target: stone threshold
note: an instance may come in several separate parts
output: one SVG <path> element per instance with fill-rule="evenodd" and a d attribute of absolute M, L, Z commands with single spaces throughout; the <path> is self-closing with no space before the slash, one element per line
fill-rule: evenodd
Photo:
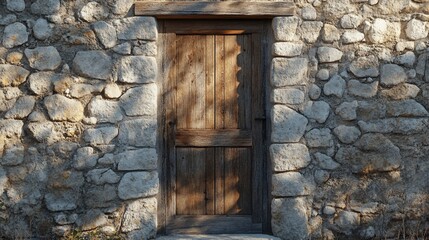
<path fill-rule="evenodd" d="M 188 235 L 177 235 L 161 236 L 156 238 L 156 239 L 163 240 L 181 240 L 204 239 L 215 240 L 219 239 L 236 240 L 279 240 L 281 239 L 273 236 L 262 234 L 227 234 L 205 235 L 200 235 L 202 234 L 194 235 L 190 234 Z"/>

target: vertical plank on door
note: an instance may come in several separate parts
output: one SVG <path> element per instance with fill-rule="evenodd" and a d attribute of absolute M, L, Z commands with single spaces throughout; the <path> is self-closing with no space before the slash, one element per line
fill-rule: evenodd
<path fill-rule="evenodd" d="M 163 42 L 165 51 L 165 57 L 163 58 L 162 67 L 167 81 L 165 81 L 165 94 L 164 98 L 166 107 L 165 111 L 165 115 L 167 123 L 165 134 L 167 140 L 166 145 L 168 159 L 166 165 L 166 195 L 166 204 L 167 202 L 165 222 L 169 222 L 169 216 L 173 216 L 176 212 L 176 196 L 175 192 L 176 186 L 176 160 L 175 141 L 175 125 L 177 121 L 175 108 L 176 106 L 176 93 L 175 89 L 176 85 L 177 69 L 176 40 L 175 34 L 169 33 L 165 33 Z"/>
<path fill-rule="evenodd" d="M 215 129 L 223 129 L 225 126 L 224 115 L 225 117 L 225 103 L 224 105 L 225 94 L 225 36 L 221 35 L 216 35 L 215 38 L 215 102 Z M 215 149 L 215 214 L 225 214 L 224 197 L 224 187 L 225 183 L 224 178 L 224 149 L 219 147 Z"/>
<path fill-rule="evenodd" d="M 205 42 L 205 116 L 205 129 L 214 129 L 215 125 L 215 105 L 214 101 L 215 95 L 215 80 L 214 82 L 215 74 L 215 56 L 214 35 L 207 35 Z M 211 215 L 215 215 L 215 152 L 214 148 L 207 148 L 206 151 L 206 214 Z"/>
<path fill-rule="evenodd" d="M 239 84 L 238 76 L 240 69 L 237 63 L 237 58 L 240 53 L 240 46 L 238 43 L 238 41 L 241 36 L 233 35 L 226 35 L 225 38 L 225 75 L 224 79 L 225 85 L 225 98 L 224 102 L 225 108 L 225 128 L 238 128 L 238 97 L 237 88 Z"/>
<path fill-rule="evenodd" d="M 225 214 L 238 214 L 243 215 L 252 214 L 252 203 L 251 199 L 252 195 L 251 169 L 250 150 L 249 148 L 225 148 Z"/>
<path fill-rule="evenodd" d="M 176 214 L 181 215 L 199 215 L 206 214 L 205 207 L 205 177 L 205 149 L 195 148 L 177 148 L 177 161 L 176 165 L 177 171 L 177 188 L 176 192 L 177 198 L 177 210 Z"/>
<path fill-rule="evenodd" d="M 261 138 L 265 122 L 264 103 L 264 95 L 260 93 L 263 88 L 261 79 L 263 79 L 263 71 L 258 61 L 254 61 L 252 65 L 252 113 L 253 125 L 252 129 L 253 139 L 253 161 L 252 172 L 253 178 L 258 180 L 253 183 L 253 192 L 252 196 L 253 206 L 253 211 L 252 220 L 255 222 L 261 222 L 262 218 L 262 194 L 264 185 L 261 181 L 264 174 L 261 170 L 265 168 L 263 167 L 264 161 L 264 140 Z M 262 47 L 261 42 L 262 40 L 260 32 L 252 35 L 252 41 L 253 45 L 252 50 L 252 59 L 259 60 L 257 59 L 262 59 Z"/>

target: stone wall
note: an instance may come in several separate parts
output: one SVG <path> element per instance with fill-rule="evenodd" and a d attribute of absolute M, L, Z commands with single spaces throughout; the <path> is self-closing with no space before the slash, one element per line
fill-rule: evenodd
<path fill-rule="evenodd" d="M 305 1 L 295 1 L 299 9 L 296 16 L 275 18 L 273 22 L 274 37 L 271 85 L 271 101 L 273 105 L 271 112 L 272 129 L 270 154 L 273 165 L 272 188 L 272 229 L 274 234 L 285 239 L 339 239 L 399 238 L 404 236 L 411 239 L 428 237 L 429 221 L 429 139 L 428 135 L 429 81 L 428 39 L 429 23 L 429 1 L 425 0 L 313 0 Z"/>
<path fill-rule="evenodd" d="M 409 237 L 428 237 L 429 211 L 429 139 L 428 134 L 429 108 L 429 1 L 422 0 L 296 0 L 297 14 L 292 17 L 278 17 L 273 20 L 274 35 L 270 98 L 272 106 L 265 110 L 271 114 L 271 144 L 269 149 L 272 165 L 272 228 L 274 235 L 287 239 L 395 238 L 405 233 Z M 157 117 L 162 108 L 158 103 L 161 84 L 157 84 L 156 43 L 158 37 L 156 19 L 149 17 L 134 17 L 132 11 L 133 0 L 88 1 L 40 0 L 2 0 L 0 6 L 0 237 L 10 239 L 40 237 L 82 236 L 82 232 L 95 235 L 110 235 L 132 239 L 149 239 L 156 235 L 158 179 Z"/>
<path fill-rule="evenodd" d="M 157 117 L 156 52 L 157 28 L 155 19 L 150 17 L 133 17 L 129 11 L 134 1 L 76 1 L 42 0 L 31 1 L 17 0 L 5 0 L 0 3 L 0 177 L 0 238 L 15 239 L 27 239 L 31 237 L 58 237 L 70 234 L 78 236 L 83 231 L 98 229 L 99 235 L 120 235 L 129 239 L 145 239 L 156 236 L 156 211 L 158 186 L 156 141 Z"/>

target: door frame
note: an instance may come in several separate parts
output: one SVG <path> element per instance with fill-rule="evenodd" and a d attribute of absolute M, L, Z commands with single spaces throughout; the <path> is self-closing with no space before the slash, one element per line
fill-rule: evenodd
<path fill-rule="evenodd" d="M 262 191 L 261 202 L 262 212 L 261 210 L 262 228 L 262 233 L 271 233 L 271 212 L 270 208 L 271 196 L 270 192 L 271 186 L 271 165 L 268 154 L 270 126 L 269 115 L 268 111 L 270 102 L 268 97 L 270 92 L 269 80 L 270 78 L 271 53 L 272 35 L 271 21 L 263 20 L 160 20 L 158 22 L 159 36 L 157 45 L 158 51 L 158 81 L 161 83 L 159 105 L 161 108 L 158 121 L 160 125 L 158 128 L 160 138 L 158 144 L 159 153 L 158 169 L 160 181 L 160 189 L 157 197 L 158 199 L 158 235 L 167 234 L 167 227 L 169 220 L 174 214 L 174 209 L 169 201 L 171 190 L 175 186 L 170 181 L 170 177 L 172 176 L 170 159 L 175 159 L 175 153 L 174 144 L 171 140 L 175 136 L 169 136 L 171 129 L 174 125 L 174 122 L 167 122 L 171 117 L 166 106 L 173 104 L 171 94 L 168 73 L 168 69 L 173 62 L 165 61 L 167 51 L 174 46 L 166 44 L 167 40 L 177 34 L 258 34 L 261 38 L 260 61 L 261 81 L 263 95 L 262 102 L 262 108 L 257 120 L 262 122 L 262 139 L 254 144 L 261 144 L 262 154 L 262 170 L 257 174 L 262 174 L 261 191 Z"/>

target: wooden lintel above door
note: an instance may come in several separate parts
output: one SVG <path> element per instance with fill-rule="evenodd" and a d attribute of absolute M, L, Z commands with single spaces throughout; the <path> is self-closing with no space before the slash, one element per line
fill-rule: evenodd
<path fill-rule="evenodd" d="M 135 15 L 154 16 L 161 19 L 171 19 L 220 18 L 224 19 L 229 18 L 241 18 L 264 19 L 269 19 L 278 16 L 290 16 L 295 14 L 295 3 L 288 1 L 282 1 L 270 2 L 266 1 L 260 2 L 236 1 L 209 2 L 191 1 L 139 1 L 135 3 Z"/>

